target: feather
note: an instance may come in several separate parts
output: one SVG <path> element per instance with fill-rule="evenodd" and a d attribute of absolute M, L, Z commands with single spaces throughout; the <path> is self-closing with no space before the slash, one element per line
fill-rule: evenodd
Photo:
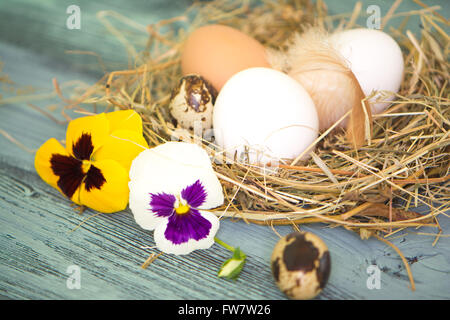
<path fill-rule="evenodd" d="M 347 133 L 354 146 L 360 146 L 364 143 L 366 135 L 365 124 L 371 122 L 370 108 L 365 109 L 361 102 L 365 96 L 356 78 L 345 60 L 340 54 L 328 41 L 328 35 L 325 31 L 315 28 L 311 28 L 302 33 L 297 33 L 287 42 L 285 50 L 267 50 L 267 59 L 273 68 L 286 73 L 297 81 L 307 90 L 314 102 L 318 113 L 321 131 L 328 129 L 348 112 L 352 110 L 349 118 L 342 121 L 337 127 L 347 127 Z"/>

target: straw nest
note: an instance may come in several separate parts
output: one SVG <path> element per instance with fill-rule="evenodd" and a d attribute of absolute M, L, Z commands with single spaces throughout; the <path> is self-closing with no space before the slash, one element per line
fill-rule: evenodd
<path fill-rule="evenodd" d="M 449 37 L 444 30 L 449 24 L 438 12 L 436 7 L 428 7 L 417 1 L 423 8 L 415 11 L 395 13 L 400 1 L 396 1 L 381 21 L 381 27 L 398 41 L 403 51 L 405 60 L 405 78 L 395 101 L 384 113 L 374 116 L 371 133 L 363 146 L 357 149 L 348 143 L 344 132 L 325 132 L 316 140 L 312 157 L 307 161 L 281 164 L 276 168 L 259 168 L 243 163 L 223 164 L 213 161 L 214 167 L 223 185 L 226 198 L 225 205 L 214 210 L 218 216 L 244 220 L 249 223 L 273 225 L 287 224 L 324 223 L 331 227 L 342 226 L 357 232 L 364 238 L 374 236 L 386 242 L 386 238 L 407 227 L 436 226 L 434 245 L 442 234 L 436 217 L 440 215 L 448 218 L 449 200 L 449 138 L 450 118 L 448 76 Z M 171 140 L 175 134 L 182 140 L 201 143 L 214 159 L 221 153 L 213 145 L 190 132 L 176 133 L 168 108 L 171 92 L 181 76 L 180 55 L 184 41 L 190 32 L 205 24 L 218 23 L 234 27 L 255 38 L 267 47 L 276 48 L 302 27 L 317 26 L 329 31 L 342 30 L 356 27 L 358 18 L 366 14 L 359 2 L 349 14 L 329 15 L 323 1 L 291 0 L 272 1 L 266 0 L 254 4 L 247 1 L 216 1 L 194 4 L 183 15 L 146 26 L 113 12 L 99 12 L 98 17 L 125 47 L 130 57 L 128 70 L 108 72 L 97 84 L 65 100 L 66 107 L 81 110 L 88 105 L 135 109 L 143 118 L 145 135 L 151 147 Z M 408 19 L 415 15 L 421 19 L 421 38 L 406 29 Z M 400 28 L 384 28 L 389 19 L 401 19 Z M 425 215 L 417 214 L 411 208 L 425 205 L 430 211 Z M 58 84 L 54 85 L 62 97 Z"/>

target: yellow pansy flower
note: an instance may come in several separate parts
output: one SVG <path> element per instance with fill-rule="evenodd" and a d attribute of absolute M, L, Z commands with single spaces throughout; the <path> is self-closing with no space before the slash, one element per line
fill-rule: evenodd
<path fill-rule="evenodd" d="M 35 168 L 37 172 L 44 181 L 58 190 L 75 203 L 89 207 L 99 212 L 108 213 L 116 212 L 125 209 L 128 203 L 129 192 L 128 185 L 129 178 L 128 174 L 132 160 L 143 150 L 148 149 L 148 145 L 143 136 L 142 119 L 134 110 L 122 110 L 113 112 L 78 118 L 69 123 L 66 134 L 66 147 L 64 148 L 56 139 L 52 138 L 45 142 L 37 151 L 35 157 Z"/>

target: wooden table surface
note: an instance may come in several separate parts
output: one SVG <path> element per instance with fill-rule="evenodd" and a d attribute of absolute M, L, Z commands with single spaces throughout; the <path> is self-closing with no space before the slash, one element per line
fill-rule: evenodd
<path fill-rule="evenodd" d="M 239 279 L 235 281 L 220 279 L 215 275 L 222 262 L 229 257 L 229 252 L 217 245 L 183 256 L 164 254 L 145 270 L 140 267 L 153 251 L 142 247 L 154 246 L 152 233 L 141 229 L 135 222 L 129 209 L 115 214 L 94 216 L 79 228 L 71 232 L 80 223 L 95 212 L 88 210 L 81 216 L 75 213 L 69 202 L 40 179 L 33 168 L 33 152 L 50 137 L 63 138 L 67 129 L 30 107 L 28 101 L 42 108 L 61 102 L 52 92 L 52 77 L 62 83 L 79 80 L 92 85 L 102 74 L 95 57 L 65 53 L 66 50 L 91 50 L 99 53 L 109 65 L 119 69 L 127 67 L 126 53 L 121 44 L 109 34 L 95 16 L 99 10 L 114 10 L 143 24 L 152 23 L 181 14 L 191 1 L 174 1 L 170 4 L 163 0 L 143 1 L 77 1 L 81 9 L 82 24 L 80 30 L 66 29 L 66 9 L 73 1 L 0 1 L 0 59 L 3 63 L 2 79 L 6 73 L 15 84 L 2 84 L 0 94 L 0 215 L 1 222 L 0 241 L 0 297 L 10 299 L 286 299 L 273 282 L 270 269 L 270 254 L 279 236 L 268 226 L 246 225 L 243 221 L 223 220 L 217 236 L 232 245 L 241 247 L 248 257 L 247 263 Z M 433 248 L 434 236 L 418 235 L 417 231 L 436 233 L 435 229 L 406 230 L 393 240 L 409 260 L 416 285 L 416 292 L 411 291 L 406 271 L 398 255 L 389 247 L 375 239 L 360 240 L 358 235 L 342 228 L 328 228 L 320 223 L 301 228 L 318 234 L 327 244 L 331 253 L 332 269 L 329 283 L 318 299 L 450 299 L 450 239 L 443 236 Z M 381 289 L 369 289 L 366 284 L 369 275 L 366 268 L 375 264 L 380 270 Z M 330 12 L 336 13 L 352 11 L 354 1 L 328 1 Z M 72 271 L 71 265 L 80 269 L 80 289 L 73 289 L 66 285 Z M 364 1 L 363 9 L 370 4 L 378 4 L 385 15 L 391 1 Z M 450 234 L 450 219 L 442 215 L 439 220 L 444 234 Z M 433 1 L 442 6 L 441 14 L 448 17 L 449 1 Z M 278 234 L 285 235 L 292 231 L 291 226 L 275 227 Z M 405 11 L 419 6 L 407 1 L 397 10 Z M 21 89 L 20 100 L 14 100 L 13 87 Z M 417 31 L 417 21 L 411 20 L 410 24 L 413 31 Z M 13 143 L 5 134 L 24 146 Z"/>

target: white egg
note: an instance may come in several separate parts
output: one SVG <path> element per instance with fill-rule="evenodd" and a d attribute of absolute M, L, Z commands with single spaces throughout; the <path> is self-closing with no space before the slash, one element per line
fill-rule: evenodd
<path fill-rule="evenodd" d="M 258 164 L 266 164 L 270 162 L 280 162 L 286 159 L 295 159 L 306 150 L 317 137 L 318 133 L 318 116 L 312 99 L 303 87 L 296 81 L 282 72 L 267 68 L 249 68 L 234 75 L 227 81 L 217 97 L 213 113 L 213 120 L 214 134 L 218 145 L 223 148 L 228 158 Z"/>
<path fill-rule="evenodd" d="M 387 91 L 397 93 L 400 87 L 403 78 L 404 64 L 402 53 L 400 48 L 396 41 L 386 33 L 379 30 L 359 28 L 336 33 L 330 37 L 330 42 L 348 62 L 350 68 L 357 79 L 365 95 L 369 96 L 375 91 Z M 372 104 L 372 113 L 381 113 L 390 103 L 388 102 L 377 102 Z M 393 96 L 386 96 L 382 100 L 392 101 Z M 375 101 L 378 95 L 375 95 L 371 101 Z"/>

